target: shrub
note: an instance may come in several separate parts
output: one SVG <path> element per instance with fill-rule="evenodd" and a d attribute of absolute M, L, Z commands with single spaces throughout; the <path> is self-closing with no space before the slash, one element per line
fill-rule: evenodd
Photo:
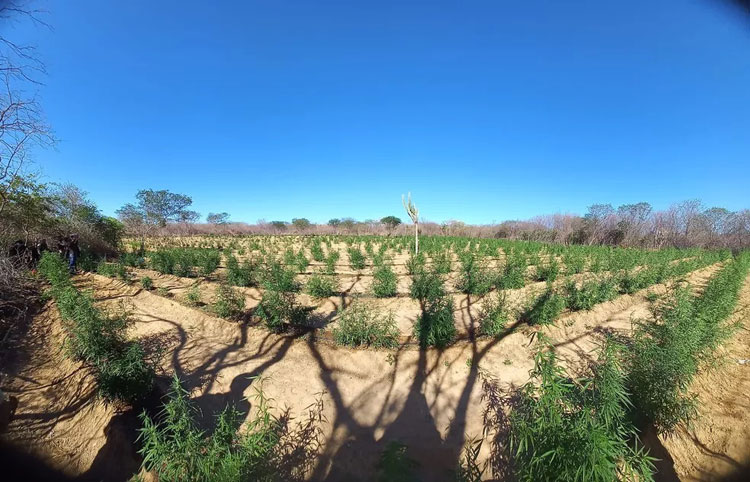
<path fill-rule="evenodd" d="M 399 442 L 392 441 L 387 444 L 380 457 L 377 466 L 377 482 L 411 482 L 419 480 L 416 474 L 416 469 L 419 464 L 407 455 L 407 446 Z"/>
<path fill-rule="evenodd" d="M 322 262 L 326 259 L 320 242 L 313 242 L 310 249 L 311 255 L 313 259 L 318 262 Z"/>
<path fill-rule="evenodd" d="M 569 309 L 573 311 L 588 310 L 592 309 L 597 304 L 612 299 L 618 294 L 613 279 L 605 279 L 600 281 L 595 280 L 583 282 L 580 287 L 572 280 L 567 283 L 565 287 L 566 304 Z"/>
<path fill-rule="evenodd" d="M 532 305 L 524 314 L 523 319 L 530 324 L 535 325 L 551 325 L 564 309 L 566 305 L 565 300 L 562 296 L 556 293 L 549 287 L 545 292 L 534 301 Z"/>
<path fill-rule="evenodd" d="M 453 312 L 454 308 L 453 300 L 448 297 L 443 297 L 427 301 L 423 310 L 415 325 L 415 333 L 422 347 L 433 346 L 440 348 L 444 348 L 454 340 L 456 335 L 456 331 Z"/>
<path fill-rule="evenodd" d="M 629 405 L 619 354 L 619 349 L 613 342 L 606 342 L 591 378 L 573 381 L 567 376 L 557 362 L 554 350 L 540 351 L 535 357 L 535 366 L 531 373 L 532 379 L 521 388 L 517 404 L 510 414 L 510 435 L 509 454 L 513 457 L 516 476 L 519 480 L 611 481 L 616 480 L 652 480 L 653 467 L 652 459 L 630 441 L 637 438 L 637 431 L 628 421 L 627 412 Z"/>
<path fill-rule="evenodd" d="M 327 298 L 336 295 L 338 287 L 335 278 L 330 276 L 326 276 L 315 272 L 309 279 L 305 287 L 307 293 L 312 296 L 318 298 Z"/>
<path fill-rule="evenodd" d="M 109 353 L 107 357 L 100 360 L 97 366 L 99 391 L 103 398 L 108 401 L 119 400 L 134 402 L 144 397 L 151 389 L 154 379 L 154 371 L 152 366 L 146 362 L 145 354 L 141 345 L 135 342 L 128 342 L 119 346 L 116 353 Z"/>
<path fill-rule="evenodd" d="M 216 298 L 213 305 L 213 312 L 220 317 L 228 319 L 238 319 L 242 315 L 245 305 L 245 299 L 243 295 L 229 285 L 225 284 L 221 284 L 217 289 Z"/>
<path fill-rule="evenodd" d="M 233 255 L 229 255 L 227 258 L 227 282 L 234 286 L 240 286 L 244 287 L 257 285 L 256 274 L 258 267 L 256 263 L 251 260 L 247 260 L 241 265 Z"/>
<path fill-rule="evenodd" d="M 308 308 L 297 305 L 295 293 L 267 290 L 264 294 L 258 306 L 255 311 L 255 315 L 259 317 L 270 330 L 277 332 L 283 331 L 286 324 L 297 326 L 302 326 L 306 324 L 308 314 L 311 310 Z"/>
<path fill-rule="evenodd" d="M 452 266 L 450 252 L 447 250 L 436 251 L 432 256 L 432 266 L 436 273 L 444 275 L 448 274 L 452 271 Z"/>
<path fill-rule="evenodd" d="M 338 326 L 333 329 L 333 337 L 339 345 L 354 346 L 366 345 L 377 348 L 393 348 L 398 346 L 398 340 L 399 332 L 391 312 L 379 317 L 373 307 L 364 303 L 355 303 L 340 312 Z"/>
<path fill-rule="evenodd" d="M 295 259 L 295 263 L 294 264 L 297 269 L 299 273 L 304 273 L 309 265 L 309 259 L 305 256 L 304 252 L 301 248 Z"/>
<path fill-rule="evenodd" d="M 351 247 L 347 249 L 349 257 L 350 264 L 353 269 L 360 270 L 364 269 L 366 265 L 366 260 L 365 256 L 361 251 L 359 247 Z"/>
<path fill-rule="evenodd" d="M 198 305 L 201 301 L 201 295 L 200 288 L 197 284 L 190 287 L 186 293 L 186 300 L 189 304 L 194 306 Z"/>
<path fill-rule="evenodd" d="M 149 291 L 153 289 L 153 281 L 150 277 L 146 276 L 145 276 L 141 278 L 141 285 L 143 289 L 149 290 Z"/>
<path fill-rule="evenodd" d="M 381 298 L 397 296 L 397 285 L 398 279 L 394 271 L 387 265 L 381 265 L 374 270 L 372 289 L 374 296 Z"/>
<path fill-rule="evenodd" d="M 503 271 L 498 280 L 497 284 L 499 289 L 517 289 L 522 288 L 525 284 L 525 263 L 522 257 L 507 257 Z"/>
<path fill-rule="evenodd" d="M 556 260 L 552 257 L 547 263 L 538 265 L 536 268 L 536 274 L 535 279 L 538 281 L 547 281 L 551 282 L 556 280 L 559 274 L 560 269 L 558 264 Z"/>
<path fill-rule="evenodd" d="M 406 263 L 407 270 L 410 275 L 414 275 L 421 271 L 424 271 L 426 263 L 426 261 L 423 251 L 418 254 L 411 253 L 410 257 Z"/>
<path fill-rule="evenodd" d="M 418 300 L 424 305 L 427 301 L 439 299 L 445 295 L 442 277 L 433 271 L 422 268 L 412 276 L 412 282 L 410 290 L 411 297 Z"/>
<path fill-rule="evenodd" d="M 461 267 L 457 284 L 457 288 L 464 293 L 483 295 L 490 291 L 495 281 L 490 275 L 488 271 L 472 252 L 463 252 L 460 257 Z"/>
<path fill-rule="evenodd" d="M 335 250 L 331 250 L 325 260 L 326 267 L 325 270 L 326 274 L 333 275 L 336 273 L 336 264 L 340 257 L 340 253 Z"/>
<path fill-rule="evenodd" d="M 283 292 L 299 292 L 300 286 L 296 279 L 296 273 L 288 269 L 276 260 L 270 259 L 262 276 L 262 281 L 263 287 L 267 290 Z"/>
<path fill-rule="evenodd" d="M 145 267 L 145 260 L 142 256 L 137 253 L 133 252 L 126 252 L 120 254 L 119 258 L 119 262 L 124 265 L 137 268 L 141 268 Z"/>
<path fill-rule="evenodd" d="M 269 401 L 260 388 L 256 390 L 253 406 L 257 408 L 244 433 L 237 432 L 244 416 L 234 407 L 227 407 L 218 416 L 213 433 L 207 434 L 197 428 L 195 417 L 197 412 L 189 400 L 189 394 L 175 377 L 172 383 L 172 389 L 162 412 L 162 420 L 156 423 L 144 412 L 140 415 L 143 425 L 139 437 L 142 447 L 139 451 L 143 456 L 143 469 L 155 472 L 160 481 L 208 481 L 253 480 L 261 482 L 268 482 L 276 479 L 276 467 L 279 460 L 280 422 L 272 415 Z"/>
<path fill-rule="evenodd" d="M 480 334 L 487 336 L 497 337 L 501 335 L 505 332 L 506 327 L 511 315 L 508 307 L 507 298 L 504 293 L 499 293 L 495 299 L 489 297 L 484 301 L 480 321 Z"/>
<path fill-rule="evenodd" d="M 97 266 L 96 270 L 98 274 L 112 278 L 116 277 L 126 281 L 129 280 L 129 274 L 125 266 L 119 263 L 109 263 L 105 261 L 100 261 Z"/>

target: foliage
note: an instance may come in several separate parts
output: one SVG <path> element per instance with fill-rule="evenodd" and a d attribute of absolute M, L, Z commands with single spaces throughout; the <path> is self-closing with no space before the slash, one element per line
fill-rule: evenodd
<path fill-rule="evenodd" d="M 201 294 L 200 287 L 196 284 L 188 289 L 186 293 L 186 300 L 189 304 L 194 306 L 198 305 L 201 301 Z"/>
<path fill-rule="evenodd" d="M 206 222 L 210 224 L 221 225 L 228 224 L 230 215 L 226 212 L 222 212 L 220 213 L 209 213 L 206 217 Z"/>
<path fill-rule="evenodd" d="M 230 254 L 227 258 L 226 265 L 227 271 L 226 280 L 231 285 L 244 287 L 257 285 L 257 276 L 258 267 L 257 263 L 249 259 L 240 265 L 236 257 Z"/>
<path fill-rule="evenodd" d="M 194 218 L 196 213 L 187 209 L 192 203 L 192 199 L 188 196 L 171 192 L 167 190 L 139 190 L 136 195 L 137 204 L 128 203 L 116 211 L 119 217 L 131 231 L 141 235 L 152 231 L 156 227 L 164 227 L 169 222 L 179 222 L 190 218 Z"/>
<path fill-rule="evenodd" d="M 141 278 L 141 285 L 143 289 L 149 290 L 149 291 L 153 289 L 153 281 L 150 277 L 146 276 L 145 276 Z"/>
<path fill-rule="evenodd" d="M 227 284 L 220 284 L 216 293 L 216 298 L 213 305 L 213 311 L 220 317 L 230 319 L 239 319 L 243 313 L 245 305 L 245 299 L 243 295 L 234 288 Z"/>
<path fill-rule="evenodd" d="M 340 253 L 336 250 L 330 250 L 325 260 L 326 267 L 325 270 L 326 274 L 333 275 L 335 274 L 336 266 L 340 256 Z"/>
<path fill-rule="evenodd" d="M 287 325 L 298 326 L 304 326 L 307 321 L 308 315 L 311 310 L 306 307 L 299 306 L 296 301 L 296 295 L 292 292 L 286 292 L 271 290 L 267 290 L 263 295 L 261 301 L 255 310 L 255 314 L 271 331 L 278 332 L 283 331 Z"/>
<path fill-rule="evenodd" d="M 395 273 L 391 267 L 387 265 L 382 265 L 374 269 L 372 289 L 374 296 L 379 298 L 383 298 L 396 296 L 397 292 L 397 285 L 398 279 Z"/>
<path fill-rule="evenodd" d="M 265 268 L 261 274 L 261 279 L 262 285 L 266 290 L 284 292 L 298 292 L 300 289 L 300 285 L 296 280 L 296 273 L 288 269 L 275 259 L 271 258 L 267 260 Z"/>
<path fill-rule="evenodd" d="M 536 267 L 536 271 L 535 276 L 536 281 L 547 281 L 551 282 L 556 280 L 559 274 L 560 270 L 559 265 L 556 260 L 553 258 L 546 263 L 541 264 Z"/>
<path fill-rule="evenodd" d="M 377 482 L 414 482 L 418 480 L 415 469 L 418 467 L 418 463 L 407 454 L 407 446 L 397 441 L 392 441 L 387 444 L 380 457 L 377 466 Z"/>
<path fill-rule="evenodd" d="M 517 289 L 522 288 L 525 284 L 525 263 L 523 258 L 515 256 L 509 257 L 506 260 L 502 273 L 497 282 L 498 288 L 503 289 Z"/>
<path fill-rule="evenodd" d="M 448 297 L 435 298 L 427 301 L 415 325 L 415 333 L 420 343 L 420 347 L 434 346 L 439 348 L 443 348 L 450 344 L 455 338 L 456 334 L 456 330 L 454 322 L 454 306 L 452 298 Z"/>
<path fill-rule="evenodd" d="M 311 227 L 311 222 L 306 218 L 294 218 L 291 223 L 293 227 L 299 230 L 305 230 Z"/>
<path fill-rule="evenodd" d="M 402 223 L 401 219 L 395 216 L 390 215 L 392 216 L 388 216 L 381 218 L 380 223 L 385 225 L 390 230 L 392 230 Z"/>
<path fill-rule="evenodd" d="M 50 252 L 45 252 L 39 264 L 39 271 L 52 286 L 50 292 L 55 299 L 68 336 L 65 343 L 67 351 L 75 358 L 88 363 L 93 367 L 100 395 L 106 400 L 121 400 L 125 402 L 132 403 L 145 396 L 152 386 L 154 374 L 153 369 L 145 360 L 144 352 L 138 343 L 126 340 L 127 330 L 131 322 L 126 314 L 112 315 L 101 311 L 94 306 L 94 300 L 90 294 L 80 292 L 72 285 L 64 262 L 59 256 Z"/>
<path fill-rule="evenodd" d="M 413 299 L 418 299 L 422 305 L 429 301 L 438 299 L 444 296 L 445 292 L 443 284 L 443 279 L 437 272 L 426 269 L 421 269 L 412 275 L 412 283 L 410 289 L 410 294 Z"/>
<path fill-rule="evenodd" d="M 256 389 L 254 400 L 255 413 L 244 432 L 239 432 L 243 415 L 234 407 L 227 407 L 218 416 L 215 430 L 209 435 L 199 429 L 195 419 L 197 412 L 189 400 L 189 393 L 182 386 L 179 379 L 175 376 L 169 398 L 164 407 L 161 421 L 153 421 L 145 411 L 140 415 L 143 425 L 139 438 L 142 447 L 139 451 L 143 456 L 143 469 L 155 472 L 160 481 L 228 481 L 241 480 L 270 481 L 275 480 L 276 467 L 279 457 L 280 421 L 271 414 L 270 401 L 263 392 L 261 387 Z"/>
<path fill-rule="evenodd" d="M 610 278 L 599 280 L 585 281 L 579 287 L 574 280 L 570 280 L 565 286 L 566 305 L 571 311 L 591 310 L 596 304 L 613 299 L 617 295 L 617 291 L 614 280 Z"/>
<path fill-rule="evenodd" d="M 219 267 L 221 255 L 219 251 L 213 249 L 193 248 L 163 248 L 150 253 L 149 258 L 149 264 L 155 270 L 163 274 L 172 274 L 183 277 L 193 277 L 199 274 L 203 276 L 209 276 Z"/>
<path fill-rule="evenodd" d="M 554 321 L 566 307 L 565 299 L 560 295 L 556 293 L 549 287 L 545 292 L 540 295 L 532 304 L 530 308 L 523 314 L 523 319 L 530 324 L 535 325 L 548 325 L 553 323 Z"/>
<path fill-rule="evenodd" d="M 97 266 L 96 270 L 98 274 L 112 278 L 116 277 L 126 281 L 129 280 L 129 274 L 127 270 L 123 264 L 117 263 L 109 263 L 105 261 L 100 261 Z"/>
<path fill-rule="evenodd" d="M 516 406 L 510 414 L 510 449 L 518 479 L 524 481 L 552 480 L 571 481 L 653 480 L 653 463 L 643 450 L 633 446 L 630 441 L 636 437 L 636 431 L 626 418 L 630 405 L 620 359 L 620 347 L 610 340 L 603 348 L 590 378 L 575 380 L 568 378 L 558 363 L 553 350 L 539 351 L 535 357 L 535 366 L 531 373 L 531 380 L 521 388 Z"/>
<path fill-rule="evenodd" d="M 308 294 L 316 298 L 327 298 L 336 295 L 338 288 L 335 277 L 331 276 L 327 276 L 319 273 L 314 273 L 308 280 L 305 289 Z"/>
<path fill-rule="evenodd" d="M 338 326 L 333 329 L 333 337 L 339 345 L 354 346 L 364 345 L 377 348 L 393 348 L 397 346 L 399 333 L 392 312 L 379 316 L 373 307 L 364 303 L 355 303 L 339 313 Z"/>
<path fill-rule="evenodd" d="M 460 253 L 459 257 L 461 267 L 457 284 L 457 288 L 464 293 L 482 295 L 488 293 L 492 288 L 495 281 L 487 269 L 474 253 L 468 251 Z"/>
<path fill-rule="evenodd" d="M 495 298 L 491 297 L 487 297 L 484 301 L 480 321 L 480 334 L 487 336 L 497 337 L 505 333 L 506 327 L 511 315 L 505 293 L 499 292 Z"/>
<path fill-rule="evenodd" d="M 354 246 L 347 249 L 347 251 L 349 256 L 350 264 L 353 269 L 360 270 L 364 269 L 366 265 L 366 260 L 365 256 L 362 252 L 359 247 L 354 247 Z"/>

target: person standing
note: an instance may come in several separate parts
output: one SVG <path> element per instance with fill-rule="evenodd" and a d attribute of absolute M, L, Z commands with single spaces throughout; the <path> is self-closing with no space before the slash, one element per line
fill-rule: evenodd
<path fill-rule="evenodd" d="M 69 239 L 67 249 L 67 254 L 69 265 L 69 270 L 71 275 L 76 273 L 76 266 L 77 260 L 80 255 L 80 249 L 78 243 L 78 234 L 72 234 Z"/>

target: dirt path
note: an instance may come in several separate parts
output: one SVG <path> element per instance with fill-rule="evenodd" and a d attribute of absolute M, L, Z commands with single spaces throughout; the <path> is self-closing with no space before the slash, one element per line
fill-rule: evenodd
<path fill-rule="evenodd" d="M 710 368 L 702 372 L 693 383 L 692 390 L 699 398 L 699 415 L 691 430 L 680 429 L 675 436 L 661 440 L 671 456 L 675 470 L 681 481 L 705 481 L 750 480 L 750 276 L 745 281 L 737 308 L 731 321 L 739 323 L 738 331 L 721 347 L 719 356 L 723 362 L 717 367 Z"/>

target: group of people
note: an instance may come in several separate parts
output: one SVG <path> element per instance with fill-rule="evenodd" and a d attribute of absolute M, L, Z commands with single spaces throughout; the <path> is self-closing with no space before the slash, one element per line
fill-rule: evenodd
<path fill-rule="evenodd" d="M 51 251 L 45 239 L 39 239 L 34 242 L 30 243 L 20 240 L 13 243 L 9 250 L 8 256 L 17 267 L 25 266 L 30 269 L 35 268 L 44 251 Z M 58 237 L 57 241 L 56 250 L 60 256 L 68 262 L 68 267 L 71 274 L 75 274 L 77 261 L 80 256 L 80 249 L 78 243 L 78 235 L 72 233 L 71 235 Z"/>

